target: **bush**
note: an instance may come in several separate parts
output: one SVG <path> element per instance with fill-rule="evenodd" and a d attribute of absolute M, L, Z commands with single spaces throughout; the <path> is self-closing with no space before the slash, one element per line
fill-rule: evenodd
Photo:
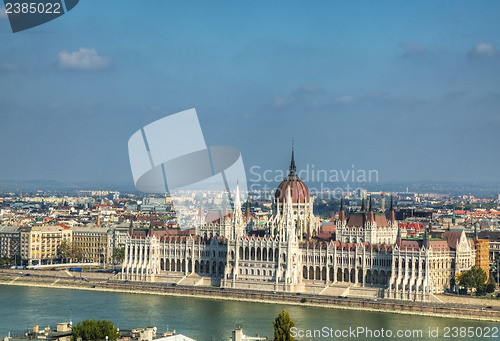
<path fill-rule="evenodd" d="M 488 293 L 492 293 L 494 292 L 496 287 L 494 283 L 489 283 L 486 287 L 486 292 Z"/>
<path fill-rule="evenodd" d="M 72 328 L 72 340 L 74 341 L 80 338 L 84 341 L 94 341 L 105 340 L 106 336 L 107 336 L 109 340 L 115 340 L 119 338 L 119 333 L 116 327 L 110 321 L 104 320 L 98 320 L 100 321 L 86 319 L 82 322 L 80 322 Z"/>

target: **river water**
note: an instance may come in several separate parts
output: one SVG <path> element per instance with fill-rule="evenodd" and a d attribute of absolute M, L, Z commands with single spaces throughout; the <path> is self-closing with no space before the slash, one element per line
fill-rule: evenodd
<path fill-rule="evenodd" d="M 285 309 L 289 312 L 297 327 L 296 334 L 321 329 L 328 331 L 328 337 L 296 337 L 300 340 L 443 340 L 448 327 L 450 339 L 477 340 L 499 340 L 499 336 L 486 338 L 476 336 L 480 333 L 484 334 L 491 328 L 499 327 L 497 323 L 441 318 L 434 317 L 321 308 L 217 300 L 153 295 L 27 287 L 5 286 L 0 284 L 0 337 L 6 336 L 10 330 L 12 335 L 23 333 L 37 323 L 41 328 L 48 326 L 54 327 L 57 323 L 71 320 L 76 323 L 85 319 L 110 319 L 118 328 L 127 329 L 157 326 L 159 331 L 174 330 L 199 341 L 212 340 L 222 341 L 227 340 L 235 326 L 241 325 L 245 334 L 253 336 L 258 333 L 273 339 L 273 321 L 281 310 Z M 460 327 L 473 331 L 474 337 L 457 338 L 452 336 L 455 331 L 460 335 Z M 335 331 L 343 333 L 349 337 L 335 338 Z M 360 331 L 360 334 L 345 334 L 350 329 Z M 405 337 L 397 338 L 397 331 L 407 333 Z M 429 337 L 429 329 L 435 333 L 438 337 Z M 388 329 L 393 333 L 392 337 L 387 337 Z M 419 331 L 423 332 L 420 338 Z"/>

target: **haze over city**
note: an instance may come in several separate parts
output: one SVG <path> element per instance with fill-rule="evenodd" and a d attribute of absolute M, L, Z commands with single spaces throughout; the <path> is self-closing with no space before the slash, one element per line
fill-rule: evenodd
<path fill-rule="evenodd" d="M 433 3 L 365 2 L 356 3 L 250 2 L 109 2 L 83 1 L 75 10 L 53 22 L 12 35 L 6 15 L 0 14 L 2 45 L 0 49 L 0 180 L 28 180 L 32 179 L 133 184 L 127 152 L 127 139 L 141 127 L 168 115 L 196 107 L 207 145 L 232 145 L 241 151 L 247 171 L 253 166 L 274 170 L 286 170 L 289 164 L 291 141 L 295 140 L 297 169 L 314 165 L 318 169 L 347 171 L 352 168 L 378 171 L 379 181 L 498 181 L 499 103 L 500 41 L 499 3 L 492 1 L 474 3 L 462 1 Z"/>

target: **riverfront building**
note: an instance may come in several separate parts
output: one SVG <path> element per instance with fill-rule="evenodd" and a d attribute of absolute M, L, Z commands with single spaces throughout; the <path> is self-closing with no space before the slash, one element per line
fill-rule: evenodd
<path fill-rule="evenodd" d="M 26 261 L 28 265 L 45 263 L 49 264 L 60 257 L 59 252 L 61 244 L 64 240 L 67 244 L 71 244 L 72 238 L 72 230 L 59 226 L 48 226 L 42 227 L 38 226 L 34 226 L 21 231 L 20 234 L 21 255 L 22 259 Z"/>
<path fill-rule="evenodd" d="M 141 234 L 134 233 L 133 228 L 126 244 L 122 275 L 123 280 L 138 281 L 174 281 L 181 284 L 200 285 L 216 285 L 221 287 L 258 290 L 319 293 L 333 295 L 348 292 L 352 296 L 381 297 L 408 300 L 431 300 L 432 295 L 454 287 L 454 276 L 475 264 L 475 245 L 472 239 L 467 239 L 464 231 L 449 231 L 440 239 L 430 238 L 426 227 L 423 238 L 401 238 L 401 232 L 396 221 L 392 200 L 387 216 L 374 210 L 370 199 L 367 209 L 365 203 L 359 212 L 353 212 L 347 215 L 342 204 L 338 217 L 335 222 L 336 232 L 334 237 L 326 239 L 319 238 L 321 233 L 320 221 L 312 212 L 312 201 L 307 186 L 297 175 L 293 152 L 288 175 L 276 189 L 271 215 L 264 235 L 248 234 L 238 190 L 235 196 L 233 212 L 216 221 L 201 226 L 188 235 L 171 236 L 165 233 L 160 234 L 151 229 Z"/>
<path fill-rule="evenodd" d="M 15 226 L 0 226 L 0 257 L 12 258 L 20 254 L 20 237 L 19 228 Z"/>

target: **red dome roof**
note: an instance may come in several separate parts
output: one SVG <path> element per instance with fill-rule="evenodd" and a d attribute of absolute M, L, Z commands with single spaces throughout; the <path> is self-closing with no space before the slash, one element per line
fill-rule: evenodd
<path fill-rule="evenodd" d="M 309 203 L 310 200 L 309 191 L 307 187 L 303 181 L 297 176 L 296 172 L 296 168 L 294 160 L 294 152 L 292 148 L 292 156 L 289 175 L 281 182 L 277 189 L 275 193 L 275 198 L 278 202 L 285 203 L 288 193 L 288 189 L 290 189 L 291 199 L 292 197 L 292 203 Z"/>
<path fill-rule="evenodd" d="M 286 202 L 288 188 L 290 188 L 292 203 L 309 203 L 310 199 L 309 192 L 307 187 L 303 181 L 296 175 L 292 176 L 290 175 L 285 179 L 284 179 L 278 187 L 275 193 L 275 199 L 279 202 L 283 203 Z"/>

